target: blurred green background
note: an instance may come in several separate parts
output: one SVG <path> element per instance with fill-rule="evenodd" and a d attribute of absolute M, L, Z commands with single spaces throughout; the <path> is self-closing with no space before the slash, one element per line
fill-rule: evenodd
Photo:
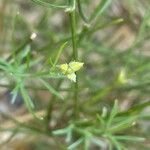
<path fill-rule="evenodd" d="M 76 20 L 77 45 L 79 56 L 79 61 L 84 62 L 84 67 L 79 73 L 79 112 L 80 120 L 86 120 L 90 121 L 96 118 L 97 114 L 111 113 L 112 108 L 114 104 L 114 100 L 117 99 L 119 108 L 118 117 L 114 122 L 119 122 L 119 116 L 124 117 L 123 120 L 136 116 L 136 121 L 127 122 L 131 128 L 123 130 L 115 132 L 115 135 L 132 135 L 145 138 L 144 142 L 124 142 L 126 150 L 150 150 L 150 144 L 149 138 L 150 130 L 150 124 L 149 119 L 150 115 L 150 50 L 150 31 L 150 0 L 112 0 L 108 7 L 89 24 L 82 19 L 77 9 Z M 21 65 L 14 65 L 14 72 L 25 65 L 32 64 L 27 71 L 31 74 L 42 71 L 48 72 L 45 81 L 54 87 L 60 94 L 64 96 L 64 101 L 55 98 L 55 103 L 53 107 L 52 124 L 52 128 L 57 129 L 67 127 L 72 120 L 71 118 L 73 102 L 73 90 L 72 83 L 67 79 L 48 78 L 51 65 L 51 60 L 54 60 L 60 47 L 67 41 L 67 43 L 59 59 L 58 64 L 68 63 L 72 58 L 72 49 L 70 28 L 70 24 L 68 14 L 62 9 L 44 7 L 37 4 L 30 0 L 0 0 L 0 58 L 6 60 L 10 65 L 21 60 L 18 59 L 22 56 Z M 5 150 L 11 149 L 14 150 L 55 150 L 67 149 L 63 138 L 53 137 L 48 137 L 42 134 L 28 134 L 28 130 L 19 131 L 19 126 L 11 134 L 9 129 L 0 131 L 0 149 Z M 12 95 L 11 91 L 15 88 L 17 77 L 15 74 L 15 81 L 9 76 L 7 70 L 0 69 L 0 127 L 10 127 L 11 125 L 9 113 L 18 119 L 24 122 L 30 122 L 30 116 L 23 104 L 23 96 L 18 93 L 15 104 L 11 104 Z M 24 82 L 27 90 L 36 107 L 36 113 L 43 114 L 49 102 L 54 100 L 53 94 L 59 95 L 54 91 L 49 92 L 39 81 L 42 76 L 34 77 L 28 78 Z M 81 0 L 83 12 L 88 18 L 98 5 L 100 0 Z M 63 5 L 68 4 L 67 0 L 47 0 L 47 2 Z M 89 149 L 94 150 L 100 149 L 107 150 L 108 140 L 104 141 L 104 148 L 99 148 L 91 145 Z M 39 129 L 43 128 L 43 124 L 34 125 Z M 103 136 L 98 137 L 103 141 Z M 57 85 L 61 84 L 57 90 Z M 118 149 L 114 146 L 112 149 Z M 84 149 L 80 147 L 76 149 Z"/>

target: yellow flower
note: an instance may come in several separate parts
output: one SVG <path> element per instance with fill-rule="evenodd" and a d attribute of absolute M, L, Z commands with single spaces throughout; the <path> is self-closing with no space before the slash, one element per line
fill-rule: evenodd
<path fill-rule="evenodd" d="M 67 78 L 74 82 L 76 82 L 76 76 L 75 72 L 81 69 L 81 66 L 82 68 L 84 63 L 80 62 L 77 62 L 73 61 L 68 64 L 67 63 L 65 64 L 60 65 L 60 69 L 63 74 L 67 76 Z"/>
<path fill-rule="evenodd" d="M 74 82 L 76 82 L 76 74 L 74 73 L 70 73 L 72 74 L 67 74 L 67 78 Z"/>

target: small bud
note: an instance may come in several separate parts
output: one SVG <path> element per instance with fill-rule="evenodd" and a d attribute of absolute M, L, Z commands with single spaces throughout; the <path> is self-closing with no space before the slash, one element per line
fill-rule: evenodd
<path fill-rule="evenodd" d="M 37 34 L 36 33 L 32 33 L 30 37 L 31 40 L 34 40 L 37 36 Z"/>
<path fill-rule="evenodd" d="M 61 71 L 64 75 L 66 75 L 67 78 L 74 82 L 76 82 L 76 76 L 75 72 L 81 69 L 82 68 L 84 63 L 80 62 L 77 62 L 73 61 L 68 64 L 67 63 L 65 64 L 61 64 L 59 67 Z"/>
<path fill-rule="evenodd" d="M 125 84 L 127 82 L 125 69 L 122 69 L 119 74 L 118 79 L 119 83 L 121 84 Z"/>
<path fill-rule="evenodd" d="M 136 122 L 134 122 L 133 121 L 132 126 L 135 126 L 136 124 Z"/>

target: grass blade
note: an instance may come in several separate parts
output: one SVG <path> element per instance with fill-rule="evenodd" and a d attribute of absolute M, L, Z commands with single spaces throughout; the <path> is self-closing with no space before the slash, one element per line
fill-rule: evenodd
<path fill-rule="evenodd" d="M 145 139 L 146 138 L 140 137 L 131 136 L 127 136 L 123 135 L 125 136 L 115 136 L 115 139 L 125 141 L 139 142 L 143 142 Z"/>
<path fill-rule="evenodd" d="M 46 2 L 45 2 L 42 0 L 31 0 L 34 2 L 42 6 L 44 6 L 50 8 L 66 8 L 66 6 L 61 5 L 53 4 Z"/>
<path fill-rule="evenodd" d="M 93 13 L 92 14 L 90 18 L 90 22 L 91 21 L 96 18 L 96 17 L 100 15 L 107 9 L 110 4 L 111 4 L 112 0 L 104 0 L 100 1 L 100 2 Z"/>
<path fill-rule="evenodd" d="M 135 121 L 136 117 L 129 117 L 131 118 L 126 118 L 126 119 L 122 121 L 108 129 L 111 133 L 114 132 L 112 133 L 117 132 L 118 132 L 122 130 L 126 129 L 132 126 L 134 121 Z"/>
<path fill-rule="evenodd" d="M 72 144 L 68 147 L 68 150 L 72 150 L 78 147 L 84 140 L 82 138 L 78 140 Z"/>
<path fill-rule="evenodd" d="M 67 42 L 66 42 L 61 45 L 55 58 L 55 60 L 53 64 L 54 67 L 58 62 L 60 56 L 62 52 L 67 44 Z"/>
<path fill-rule="evenodd" d="M 25 86 L 21 85 L 20 88 L 21 93 L 24 100 L 24 102 L 28 110 L 33 116 L 35 119 L 40 120 L 42 119 L 40 118 L 38 118 L 35 114 L 33 110 L 34 106 L 34 105 L 30 97 L 27 92 L 27 90 L 23 87 Z"/>
<path fill-rule="evenodd" d="M 118 100 L 115 100 L 114 106 L 113 107 L 109 118 L 107 122 L 107 126 L 108 128 L 111 124 L 115 116 L 117 115 L 118 111 Z"/>

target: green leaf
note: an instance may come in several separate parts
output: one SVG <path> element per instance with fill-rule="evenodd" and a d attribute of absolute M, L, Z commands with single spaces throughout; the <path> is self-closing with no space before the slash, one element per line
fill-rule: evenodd
<path fill-rule="evenodd" d="M 45 2 L 42 0 L 31 0 L 34 2 L 42 6 L 44 6 L 50 8 L 62 8 L 63 9 L 68 7 L 66 6 L 54 4 L 48 3 L 50 2 Z"/>
<path fill-rule="evenodd" d="M 8 71 L 13 68 L 11 66 L 7 61 L 3 60 L 5 59 L 0 59 L 0 69 L 5 70 L 3 71 Z"/>
<path fill-rule="evenodd" d="M 66 140 L 67 144 L 68 143 L 72 141 L 72 129 L 71 129 L 69 131 L 68 129 Z"/>
<path fill-rule="evenodd" d="M 18 55 L 18 57 L 17 57 L 19 61 L 20 64 L 21 62 L 28 54 L 31 50 L 31 49 L 30 45 L 27 45 Z"/>
<path fill-rule="evenodd" d="M 145 139 L 146 138 L 140 137 L 131 136 L 127 136 L 123 135 L 125 136 L 115 136 L 115 139 L 125 141 L 139 142 L 143 142 Z"/>
<path fill-rule="evenodd" d="M 147 101 L 145 102 L 134 106 L 128 110 L 124 112 L 119 113 L 118 116 L 124 116 L 133 114 L 137 114 L 143 110 L 145 108 L 150 106 L 150 101 Z"/>
<path fill-rule="evenodd" d="M 43 80 L 42 79 L 40 80 L 43 85 L 53 94 L 59 98 L 62 99 L 64 99 L 62 95 L 58 94 L 60 93 L 58 92 L 49 84 Z"/>
<path fill-rule="evenodd" d="M 9 65 L 5 60 L 0 58 L 0 65 L 4 65 L 9 66 Z"/>
<path fill-rule="evenodd" d="M 118 111 L 118 100 L 115 100 L 115 102 L 111 112 L 109 118 L 107 122 L 107 128 L 110 126 L 115 116 L 117 115 Z"/>
<path fill-rule="evenodd" d="M 7 71 L 7 68 L 5 66 L 1 65 L 0 64 L 0 69 L 4 71 Z"/>
<path fill-rule="evenodd" d="M 28 110 L 37 121 L 40 121 L 44 119 L 42 117 L 38 117 L 35 113 L 33 109 L 34 107 L 34 105 L 29 95 L 28 94 L 27 90 L 23 87 L 25 86 L 21 84 L 20 86 L 20 90 L 23 98 L 24 100 L 25 106 L 26 106 Z"/>
<path fill-rule="evenodd" d="M 67 44 L 67 42 L 66 42 L 61 45 L 55 58 L 55 60 L 53 64 L 54 67 L 58 62 L 60 56 L 62 52 Z"/>
<path fill-rule="evenodd" d="M 19 82 L 16 87 L 11 91 L 13 92 L 11 92 L 13 96 L 12 95 L 11 103 L 14 104 L 18 94 L 19 88 L 19 84 L 18 86 Z"/>
<path fill-rule="evenodd" d="M 81 5 L 81 0 L 77 0 L 78 10 L 79 10 L 79 14 L 84 22 L 87 23 L 89 23 L 88 19 L 85 15 Z"/>
<path fill-rule="evenodd" d="M 116 138 L 111 135 L 108 135 L 109 138 L 114 145 L 117 149 L 118 150 L 122 150 L 122 147 L 121 143 L 120 143 L 115 139 Z"/>
<path fill-rule="evenodd" d="M 133 122 L 135 121 L 137 117 L 135 116 L 136 117 L 131 117 L 127 118 L 129 117 L 122 119 L 124 120 L 120 122 L 113 126 L 108 129 L 110 132 L 118 132 L 128 128 L 132 126 Z"/>
<path fill-rule="evenodd" d="M 34 105 L 29 95 L 28 94 L 27 90 L 23 87 L 25 86 L 21 84 L 20 87 L 20 91 L 24 100 L 24 102 L 28 110 L 33 116 L 33 117 L 37 119 L 38 118 L 39 119 L 35 114 L 33 110 L 34 106 Z"/>
<path fill-rule="evenodd" d="M 106 149 L 106 146 L 105 142 L 97 138 L 93 138 L 92 137 L 91 142 L 95 144 L 99 147 L 103 149 Z"/>
<path fill-rule="evenodd" d="M 54 135 L 63 135 L 67 134 L 68 130 L 68 128 L 63 128 L 65 129 L 59 129 L 52 132 Z"/>
<path fill-rule="evenodd" d="M 100 2 L 95 9 L 90 18 L 90 22 L 91 21 L 95 18 L 100 15 L 107 9 L 110 4 L 111 4 L 112 0 L 101 0 Z"/>
<path fill-rule="evenodd" d="M 85 139 L 81 138 L 75 142 L 68 147 L 68 150 L 72 150 L 78 147 L 84 140 Z"/>
<path fill-rule="evenodd" d="M 98 113 L 97 116 L 96 116 L 98 121 L 99 121 L 101 126 L 105 126 L 105 119 L 104 121 L 103 117 L 101 117 Z"/>
<path fill-rule="evenodd" d="M 58 73 L 46 71 L 42 71 L 44 72 L 40 72 L 29 74 L 24 74 L 23 76 L 27 77 L 31 77 L 44 78 L 48 78 L 51 79 L 49 78 L 58 79 L 62 78 L 60 79 L 65 78 L 65 75 Z"/>

